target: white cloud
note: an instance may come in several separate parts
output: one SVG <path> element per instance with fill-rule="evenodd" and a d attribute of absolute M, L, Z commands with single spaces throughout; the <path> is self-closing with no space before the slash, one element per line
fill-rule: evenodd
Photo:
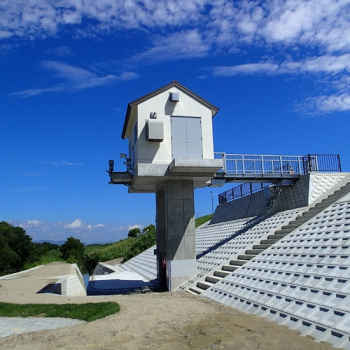
<path fill-rule="evenodd" d="M 85 223 L 82 219 L 75 219 L 72 223 L 68 224 L 65 224 L 64 227 L 66 229 L 86 229 L 90 231 L 94 229 L 100 228 L 104 228 L 106 226 L 102 224 L 93 225 Z"/>
<path fill-rule="evenodd" d="M 339 56 L 325 55 L 317 57 L 305 59 L 305 60 L 298 63 L 301 71 L 309 72 L 314 73 L 321 72 L 334 74 L 344 71 L 350 72 L 350 54 L 344 54 Z M 288 62 L 284 65 L 288 68 Z M 293 66 L 289 67 L 293 70 Z"/>
<path fill-rule="evenodd" d="M 300 74 L 304 73 L 313 74 L 316 80 L 319 79 L 322 84 L 328 89 L 332 89 L 336 92 L 333 94 L 307 98 L 303 101 L 298 102 L 296 109 L 305 113 L 317 114 L 318 113 L 328 113 L 336 111 L 348 111 L 350 108 L 350 100 L 348 92 L 350 85 L 350 54 L 343 54 L 338 56 L 326 54 L 318 57 L 311 57 L 298 61 L 286 60 L 280 63 L 266 62 L 252 63 L 230 66 L 219 66 L 212 68 L 213 76 L 226 77 L 242 74 L 250 75 L 255 74 L 266 74 L 270 75 L 277 74 Z"/>
<path fill-rule="evenodd" d="M 139 77 L 139 75 L 137 73 L 133 72 L 125 72 L 119 75 L 118 80 L 125 81 L 133 80 Z"/>
<path fill-rule="evenodd" d="M 317 115 L 321 112 L 326 114 L 334 112 L 350 111 L 350 94 L 346 93 L 337 94 L 328 96 L 324 95 L 313 98 L 308 98 L 301 102 L 296 105 L 296 110 L 308 114 L 313 115 Z"/>
<path fill-rule="evenodd" d="M 86 226 L 81 219 L 77 219 L 75 220 L 71 223 L 69 224 L 67 224 L 63 227 L 66 229 L 80 229 L 85 227 Z"/>
<path fill-rule="evenodd" d="M 211 21 L 207 24 L 212 27 L 220 45 L 238 45 L 243 42 L 251 42 L 257 45 L 281 45 L 286 46 L 301 45 L 307 47 L 319 47 L 329 52 L 348 50 L 350 41 L 349 6 L 348 0 L 275 0 L 261 2 L 244 0 L 231 2 L 217 0 L 211 10 Z"/>
<path fill-rule="evenodd" d="M 51 54 L 56 55 L 61 57 L 70 56 L 72 55 L 72 53 L 71 49 L 66 46 L 61 46 L 51 49 L 45 51 L 46 54 Z"/>
<path fill-rule="evenodd" d="M 119 80 L 117 76 L 112 75 L 108 75 L 104 77 L 91 77 L 93 78 L 83 80 L 74 85 L 74 89 L 83 89 L 101 86 L 109 85 L 118 80 Z"/>
<path fill-rule="evenodd" d="M 317 104 L 318 109 L 326 112 L 333 111 L 343 111 L 350 110 L 350 95 L 345 93 L 339 95 L 323 96 L 319 97 L 315 100 L 316 106 Z"/>
<path fill-rule="evenodd" d="M 146 60 L 163 61 L 206 56 L 210 50 L 210 46 L 197 28 L 196 29 L 169 34 L 165 36 L 158 36 L 153 40 L 153 45 L 150 49 L 143 53 L 134 57 L 133 60 L 139 61 Z"/>
<path fill-rule="evenodd" d="M 15 37 L 29 40 L 56 35 L 59 31 L 68 29 L 79 36 L 99 35 L 101 33 L 108 33 L 122 29 L 132 29 L 147 30 L 160 29 L 172 32 L 190 32 L 198 29 L 203 37 L 209 38 L 207 43 L 225 47 L 239 46 L 242 42 L 260 45 L 273 44 L 288 46 L 297 44 L 312 47 L 318 46 L 328 52 L 348 51 L 350 42 L 349 0 L 284 0 L 256 1 L 242 0 L 238 1 L 220 0 L 152 0 L 130 0 L 126 1 L 106 0 L 102 1 L 86 0 L 59 0 L 54 1 L 36 0 L 35 3 L 25 0 L 3 0 L 0 5 L 0 40 Z M 189 54 L 199 54 L 190 47 Z M 87 24 L 82 26 L 83 18 Z M 163 36 L 173 37 L 173 34 Z"/>
<path fill-rule="evenodd" d="M 221 66 L 213 68 L 213 74 L 216 76 L 230 76 L 240 74 L 253 74 L 257 73 L 276 74 L 281 73 L 281 69 L 278 64 L 270 63 L 251 63 L 247 64 L 233 66 Z"/>
<path fill-rule="evenodd" d="M 111 75 L 100 76 L 86 69 L 67 64 L 63 62 L 55 61 L 42 61 L 41 66 L 46 70 L 53 72 L 56 78 L 63 80 L 63 82 L 58 86 L 47 88 L 41 88 L 29 89 L 9 94 L 7 95 L 10 96 L 24 98 L 30 97 L 49 92 L 72 91 L 96 87 L 109 85 L 119 81 L 133 80 L 139 77 L 138 73 L 131 72 L 122 72 L 119 76 Z"/>
<path fill-rule="evenodd" d="M 19 226 L 25 229 L 32 228 L 37 228 L 43 226 L 43 222 L 42 222 L 38 220 L 27 220 L 23 223 L 19 224 Z"/>
<path fill-rule="evenodd" d="M 268 74 L 299 73 L 303 72 L 314 73 L 323 73 L 336 74 L 344 72 L 350 72 L 350 54 L 346 54 L 338 56 L 326 55 L 316 57 L 312 57 L 298 61 L 286 61 L 279 63 L 268 62 L 250 63 L 240 65 L 228 66 L 219 66 L 213 68 L 213 74 L 217 76 L 230 76 L 240 74 L 251 74 L 262 73 Z"/>
<path fill-rule="evenodd" d="M 10 224 L 21 227 L 26 230 L 26 233 L 31 236 L 34 241 L 45 240 L 60 241 L 64 241 L 71 236 L 78 238 L 86 244 L 91 243 L 96 240 L 97 236 L 100 242 L 111 242 L 126 238 L 130 227 L 131 228 L 137 227 L 141 228 L 141 225 L 128 226 L 128 225 L 123 226 L 121 225 L 117 226 L 114 224 L 107 223 L 103 224 L 88 223 L 79 218 L 71 222 L 59 221 L 61 222 L 45 222 L 37 220 L 27 220 L 23 222 L 12 220 L 7 220 Z"/>
<path fill-rule="evenodd" d="M 43 37 L 54 35 L 65 25 L 81 25 L 83 18 L 97 21 L 92 28 L 96 32 L 108 32 L 114 29 L 123 28 L 145 28 L 161 27 L 170 25 L 181 25 L 188 21 L 194 22 L 199 19 L 201 11 L 208 1 L 200 0 L 170 0 L 166 1 L 160 0 L 130 0 L 126 1 L 106 0 L 102 1 L 84 0 L 64 0 L 48 2 L 44 0 L 36 0 L 35 4 L 26 0 L 3 0 L 0 6 L 0 10 L 2 14 L 0 21 L 0 30 L 10 33 L 19 37 L 29 37 L 27 38 Z"/>
<path fill-rule="evenodd" d="M 28 89 L 21 91 L 13 93 L 8 94 L 8 96 L 23 98 L 31 97 L 39 95 L 44 93 L 51 92 L 57 92 L 62 91 L 65 89 L 62 87 L 54 87 L 50 88 L 44 88 Z"/>
<path fill-rule="evenodd" d="M 43 164 L 51 165 L 56 167 L 65 166 L 81 166 L 84 164 L 78 163 L 74 163 L 66 161 L 46 161 L 42 163 L 45 163 Z"/>
<path fill-rule="evenodd" d="M 0 40 L 3 39 L 9 38 L 9 37 L 13 36 L 13 33 L 12 33 L 8 31 L 4 31 L 0 30 Z"/>
<path fill-rule="evenodd" d="M 332 77 L 340 73 L 348 74 L 350 58 L 350 0 L 269 0 L 265 1 L 247 0 L 232 1 L 228 0 L 125 0 L 54 0 L 49 2 L 44 0 L 29 1 L 25 0 L 3 0 L 0 4 L 0 39 L 4 44 L 2 50 L 10 42 L 14 45 L 22 41 L 43 38 L 67 31 L 75 38 L 91 36 L 96 37 L 106 33 L 121 35 L 121 30 L 135 29 L 146 38 L 145 43 L 150 46 L 130 59 L 128 63 L 151 63 L 168 60 L 186 59 L 211 55 L 226 55 L 256 48 L 265 50 L 270 56 L 273 51 L 282 54 L 288 50 L 293 54 L 293 58 L 274 60 L 274 59 L 238 65 L 217 66 L 212 70 L 216 76 L 230 76 L 238 74 L 293 74 L 300 73 L 317 74 L 321 73 Z M 98 72 L 56 61 L 44 61 L 41 67 L 54 73 L 61 83 L 51 87 L 28 89 L 10 94 L 15 97 L 30 97 L 49 92 L 66 91 L 74 91 L 112 84 L 124 80 L 130 80 L 138 77 L 137 73 L 125 72 L 118 75 L 102 72 Z M 340 90 L 330 93 L 328 97 L 324 93 L 314 105 L 324 110 L 346 105 L 344 91 Z M 70 49 L 62 47 L 51 50 L 62 57 L 71 54 Z M 340 77 L 330 79 L 332 86 L 340 85 Z"/>

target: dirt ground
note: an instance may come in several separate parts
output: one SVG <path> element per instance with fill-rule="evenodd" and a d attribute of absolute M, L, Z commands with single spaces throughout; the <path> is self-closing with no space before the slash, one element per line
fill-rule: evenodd
<path fill-rule="evenodd" d="M 128 295 L 93 297 L 69 297 L 35 293 L 47 284 L 51 277 L 63 275 L 62 271 L 67 271 L 67 264 L 53 263 L 32 271 L 22 274 L 23 277 L 16 279 L 0 280 L 0 301 L 15 303 L 79 303 L 109 301 L 117 301 L 120 305 L 121 311 L 114 315 L 89 323 L 55 330 L 25 333 L 4 338 L 0 338 L 0 349 L 9 349 L 136 349 L 241 349 L 245 350 L 272 349 L 308 350 L 319 349 L 333 349 L 330 345 L 323 343 L 317 343 L 308 337 L 300 336 L 295 332 L 259 317 L 247 314 L 204 298 L 192 295 L 186 292 L 136 294 Z"/>

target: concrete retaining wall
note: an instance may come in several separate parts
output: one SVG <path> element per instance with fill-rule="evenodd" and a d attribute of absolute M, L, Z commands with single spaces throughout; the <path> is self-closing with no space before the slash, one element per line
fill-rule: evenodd
<path fill-rule="evenodd" d="M 266 208 L 265 200 L 263 191 L 257 192 L 230 202 L 221 204 L 217 207 L 211 222 L 213 224 L 247 217 L 264 215 L 307 206 L 314 202 L 331 188 L 344 179 L 350 173 L 310 173 L 303 176 L 297 180 L 294 186 L 282 188 L 281 192 L 276 198 L 272 208 Z"/>

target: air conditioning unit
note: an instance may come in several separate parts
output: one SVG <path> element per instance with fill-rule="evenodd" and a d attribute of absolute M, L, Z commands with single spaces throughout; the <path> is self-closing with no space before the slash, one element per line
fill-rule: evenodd
<path fill-rule="evenodd" d="M 146 141 L 151 142 L 162 142 L 164 138 L 164 127 L 163 122 L 162 120 L 152 119 L 148 119 L 146 123 Z"/>

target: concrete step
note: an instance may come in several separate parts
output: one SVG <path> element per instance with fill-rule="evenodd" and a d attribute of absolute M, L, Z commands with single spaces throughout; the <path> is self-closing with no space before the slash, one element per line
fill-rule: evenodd
<path fill-rule="evenodd" d="M 239 268 L 239 266 L 228 265 L 224 265 L 223 267 L 222 265 L 222 270 L 224 271 L 228 271 L 232 272 Z"/>
<path fill-rule="evenodd" d="M 278 240 L 286 236 L 288 233 L 280 234 L 281 233 L 277 233 L 273 235 L 269 235 L 268 238 L 269 239 L 276 239 Z"/>
<path fill-rule="evenodd" d="M 285 229 L 289 229 L 293 228 L 294 229 L 298 227 L 303 223 L 301 222 L 294 222 L 292 223 L 288 224 L 290 225 L 284 226 L 283 225 L 282 230 Z"/>
<path fill-rule="evenodd" d="M 212 276 L 207 276 L 205 280 L 205 281 L 210 283 L 215 284 L 221 280 L 221 278 L 219 278 Z"/>
<path fill-rule="evenodd" d="M 290 232 L 293 230 L 287 229 L 286 228 L 284 229 L 275 231 L 274 235 L 279 234 L 285 234 Z"/>
<path fill-rule="evenodd" d="M 304 221 L 307 221 L 311 219 L 311 218 L 315 216 L 315 213 L 313 213 L 305 212 L 302 217 L 303 219 L 307 219 Z"/>
<path fill-rule="evenodd" d="M 220 270 L 222 271 L 214 271 L 214 276 L 222 277 L 223 278 L 227 276 L 228 274 L 229 276 L 229 272 L 227 272 Z"/>
<path fill-rule="evenodd" d="M 264 245 L 268 245 L 269 246 L 277 242 L 279 239 L 265 239 L 267 240 L 262 240 L 261 239 L 260 244 Z"/>
<path fill-rule="evenodd" d="M 313 213 L 314 215 L 318 214 L 314 212 L 317 212 L 315 211 L 320 212 L 321 211 L 320 208 L 316 207 L 312 207 L 309 209 L 309 213 Z"/>
<path fill-rule="evenodd" d="M 347 193 L 350 189 L 349 186 L 345 186 L 347 187 L 344 187 L 336 191 L 331 195 L 330 196 L 334 195 L 343 194 Z"/>
<path fill-rule="evenodd" d="M 245 264 L 247 262 L 243 260 L 230 260 L 230 263 L 228 264 L 236 266 L 241 266 Z"/>
<path fill-rule="evenodd" d="M 331 195 L 342 193 L 346 193 L 350 188 L 350 187 L 349 185 L 345 185 L 347 186 L 344 186 L 337 190 L 332 194 Z"/>
<path fill-rule="evenodd" d="M 254 245 L 253 248 L 254 249 L 264 250 L 270 247 L 273 243 L 269 244 L 262 244 Z"/>
<path fill-rule="evenodd" d="M 264 251 L 266 249 L 250 249 L 252 250 L 247 250 L 246 249 L 245 254 L 250 255 L 257 255 Z"/>
<path fill-rule="evenodd" d="M 334 201 L 330 200 L 329 202 L 317 203 L 314 208 L 318 208 L 319 209 L 328 207 L 330 204 L 327 203 L 331 203 Z"/>
<path fill-rule="evenodd" d="M 189 287 L 189 291 L 190 291 L 198 295 L 199 295 L 204 291 L 201 289 L 199 289 L 195 287 Z"/>
<path fill-rule="evenodd" d="M 238 258 L 240 260 L 250 260 L 254 258 L 256 256 L 254 255 L 250 255 L 244 254 L 246 255 L 239 255 Z"/>
<path fill-rule="evenodd" d="M 205 290 L 211 287 L 210 285 L 202 281 L 199 281 L 197 284 L 197 288 L 204 290 Z"/>

